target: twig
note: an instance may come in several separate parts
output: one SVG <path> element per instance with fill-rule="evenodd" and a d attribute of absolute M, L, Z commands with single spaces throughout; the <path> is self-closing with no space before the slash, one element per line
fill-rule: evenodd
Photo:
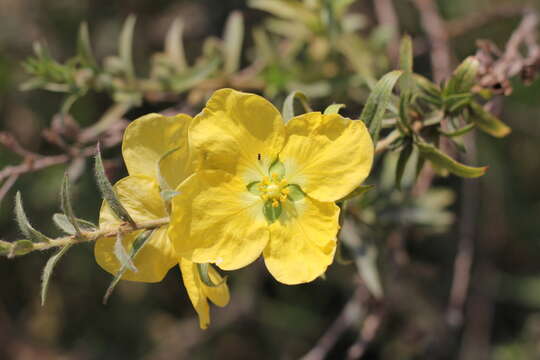
<path fill-rule="evenodd" d="M 435 82 L 440 82 L 450 75 L 452 70 L 451 65 L 451 53 L 448 41 L 449 39 L 449 35 L 446 29 L 445 22 L 440 17 L 435 4 L 433 0 L 413 0 L 413 1 L 420 13 L 421 21 L 423 27 L 429 39 L 431 46 L 431 65 Z"/>
<path fill-rule="evenodd" d="M 5 147 L 14 153 L 22 157 L 34 157 L 39 155 L 26 149 L 20 145 L 18 141 L 14 138 L 12 134 L 5 132 L 0 132 L 0 143 Z"/>
<path fill-rule="evenodd" d="M 2 185 L 2 187 L 0 189 L 0 203 L 15 183 L 19 176 L 20 175 L 14 174 L 7 178 L 7 179 Z"/>
<path fill-rule="evenodd" d="M 347 355 L 347 359 L 350 360 L 360 359 L 364 354 L 368 346 L 373 340 L 375 338 L 384 317 L 384 310 L 381 305 L 379 308 L 365 318 L 359 338 L 349 349 Z"/>
<path fill-rule="evenodd" d="M 486 8 L 479 12 L 473 13 L 465 17 L 461 17 L 446 23 L 447 30 L 450 37 L 457 37 L 468 33 L 473 30 L 481 27 L 493 21 L 500 19 L 517 16 L 523 13 L 524 9 L 519 6 L 505 5 L 503 6 Z"/>
<path fill-rule="evenodd" d="M 343 308 L 340 314 L 326 331 L 316 344 L 301 360 L 323 360 L 331 349 L 332 349 L 344 332 L 352 326 L 355 322 L 359 321 L 362 312 L 362 308 L 361 304 L 366 301 L 369 295 L 367 291 L 362 287 L 358 287 L 354 294 Z"/>

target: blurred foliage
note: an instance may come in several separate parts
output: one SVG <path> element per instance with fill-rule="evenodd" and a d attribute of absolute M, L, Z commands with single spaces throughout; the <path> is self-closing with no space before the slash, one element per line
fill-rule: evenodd
<path fill-rule="evenodd" d="M 410 2 L 395 2 L 403 32 L 412 34 L 415 42 L 406 36 L 401 43 L 399 74 L 382 76 L 392 69 L 386 51 L 393 33 L 376 24 L 370 1 L 279 0 L 219 1 L 89 2 L 0 1 L 1 34 L 0 39 L 0 94 L 1 130 L 11 131 L 27 149 L 53 155 L 62 150 L 40 137 L 41 129 L 52 127 L 55 113 L 71 116 L 78 127 L 104 123 L 93 134 L 107 131 L 107 109 L 130 119 L 152 111 L 198 112 L 210 92 L 225 86 L 261 93 L 295 114 L 295 97 L 285 100 L 293 90 L 306 97 L 316 111 L 334 103 L 347 105 L 333 110 L 365 121 L 384 144 L 369 181 L 376 188 L 343 203 L 354 237 L 342 232 L 342 261 L 351 258 L 371 293 L 384 299 L 388 314 L 366 357 L 379 359 L 456 358 L 487 341 L 493 359 L 529 359 L 539 357 L 538 309 L 540 298 L 539 236 L 540 194 L 535 178 L 540 177 L 538 108 L 538 80 L 528 88 L 515 81 L 513 94 L 504 101 L 502 117 L 514 131 L 507 139 L 495 141 L 484 135 L 505 136 L 510 129 L 480 106 L 495 95 L 473 86 L 477 64 L 470 57 L 478 37 L 487 37 L 503 45 L 518 21 L 518 16 L 487 23 L 450 41 L 458 56 L 465 59 L 446 83 L 436 84 L 431 81 L 427 49 L 412 54 L 422 30 Z M 293 287 L 281 286 L 265 275 L 261 262 L 234 273 L 230 280 L 233 297 L 229 308 L 212 310 L 216 322 L 208 332 L 199 332 L 194 315 L 176 274 L 171 274 L 159 285 L 121 282 L 107 307 L 100 303 L 110 277 L 94 264 L 91 245 L 73 247 L 54 272 L 45 308 L 40 308 L 38 275 L 45 264 L 44 256 L 33 254 L 0 262 L 0 276 L 3 286 L 0 299 L 0 358 L 59 358 L 87 359 L 146 358 L 213 358 L 227 354 L 227 358 L 298 358 L 307 352 L 336 318 L 359 280 L 352 265 L 333 264 L 324 281 Z M 432 187 L 419 195 L 413 191 L 419 172 L 428 161 L 440 175 L 455 174 L 469 177 L 481 175 L 486 169 L 463 165 L 452 158 L 467 156 L 463 135 L 478 127 L 478 162 L 491 167 L 481 179 L 476 199 L 481 205 L 474 218 L 476 259 L 463 333 L 445 330 L 445 314 L 459 229 L 461 212 L 460 183 L 455 176 L 438 178 Z M 54 191 L 61 188 L 64 166 L 56 166 L 19 178 L 16 187 L 24 196 L 26 214 L 35 228 L 53 236 L 60 234 L 49 219 L 60 210 L 60 199 Z M 86 170 L 71 187 L 73 207 L 78 217 L 95 221 L 100 203 L 94 181 Z M 520 6 L 521 1 L 467 1 L 437 2 L 445 19 L 454 20 L 481 13 L 495 6 Z M 21 239 L 13 219 L 14 190 L 1 202 L 0 223 L 3 239 Z M 105 169 L 112 180 L 125 176 L 117 147 L 106 151 Z M 347 332 L 327 358 L 343 358 L 359 329 Z M 1 150 L 0 167 L 18 163 L 19 157 Z M 80 133 L 64 139 L 71 144 L 92 143 Z M 480 321 L 487 321 L 487 335 L 473 333 Z M 441 139 L 454 149 L 452 157 L 440 150 Z M 483 311 L 474 312 L 476 304 L 485 304 Z"/>

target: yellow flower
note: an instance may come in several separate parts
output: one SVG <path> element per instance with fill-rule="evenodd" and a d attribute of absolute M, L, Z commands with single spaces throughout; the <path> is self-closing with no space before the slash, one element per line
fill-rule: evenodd
<path fill-rule="evenodd" d="M 169 216 L 166 204 L 161 195 L 161 190 L 158 178 L 158 164 L 163 155 L 172 149 L 181 148 L 163 159 L 160 173 L 163 179 L 168 185 L 176 187 L 193 174 L 193 162 L 188 149 L 187 130 L 192 118 L 186 115 L 179 115 L 175 117 L 165 117 L 158 114 L 150 114 L 133 121 L 125 131 L 122 150 L 129 176 L 118 181 L 114 187 L 120 201 L 137 224 L 165 218 Z M 199 316 L 200 328 L 206 328 L 210 320 L 207 298 L 219 306 L 225 306 L 229 300 L 229 293 L 226 283 L 211 288 L 201 281 L 197 265 L 186 259 L 178 257 L 167 235 L 167 226 L 163 225 L 155 230 L 133 260 L 138 272 L 127 270 L 122 277 L 123 280 L 143 282 L 160 282 L 173 266 L 179 265 L 184 283 L 191 301 Z M 114 253 L 115 238 L 110 237 L 97 240 L 94 251 L 97 263 L 110 274 L 116 274 L 121 266 Z M 99 222 L 101 229 L 117 229 L 123 223 L 114 214 L 106 202 L 102 204 Z M 139 230 L 124 234 L 122 242 L 127 252 L 131 250 L 135 239 L 144 230 Z M 222 279 L 214 269 L 209 268 L 210 279 L 216 283 L 220 283 Z"/>
<path fill-rule="evenodd" d="M 333 261 L 336 245 L 339 209 L 335 202 L 348 194 L 363 182 L 369 173 L 373 157 L 373 143 L 364 124 L 336 115 L 326 115 L 314 112 L 295 117 L 285 125 L 279 112 L 274 106 L 260 96 L 224 89 L 214 93 L 203 112 L 194 118 L 189 130 L 192 149 L 201 162 L 201 170 L 177 188 L 185 195 L 172 199 L 172 214 L 169 235 L 180 255 L 198 263 L 214 263 L 224 270 L 234 270 L 247 265 L 263 254 L 266 266 L 278 281 L 288 284 L 309 282 L 320 276 Z"/>

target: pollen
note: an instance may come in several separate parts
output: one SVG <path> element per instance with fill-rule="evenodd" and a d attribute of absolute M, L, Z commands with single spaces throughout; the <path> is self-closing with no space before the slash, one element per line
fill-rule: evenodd
<path fill-rule="evenodd" d="M 259 189 L 261 199 L 264 201 L 271 201 L 272 206 L 275 208 L 287 200 L 290 190 L 286 187 L 289 185 L 286 179 L 281 178 L 281 177 L 274 173 L 269 176 L 264 176 L 258 186 L 258 191 Z"/>

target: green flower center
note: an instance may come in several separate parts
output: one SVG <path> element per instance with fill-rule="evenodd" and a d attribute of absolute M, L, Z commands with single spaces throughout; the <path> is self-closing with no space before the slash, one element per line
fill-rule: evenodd
<path fill-rule="evenodd" d="M 298 184 L 290 184 L 285 177 L 285 167 L 279 160 L 275 160 L 268 170 L 268 176 L 264 176 L 261 180 L 253 182 L 247 185 L 247 190 L 256 195 L 260 196 L 264 203 L 263 212 L 269 223 L 276 221 L 281 215 L 283 209 L 283 205 L 288 201 L 293 202 L 300 200 L 306 196 Z"/>

